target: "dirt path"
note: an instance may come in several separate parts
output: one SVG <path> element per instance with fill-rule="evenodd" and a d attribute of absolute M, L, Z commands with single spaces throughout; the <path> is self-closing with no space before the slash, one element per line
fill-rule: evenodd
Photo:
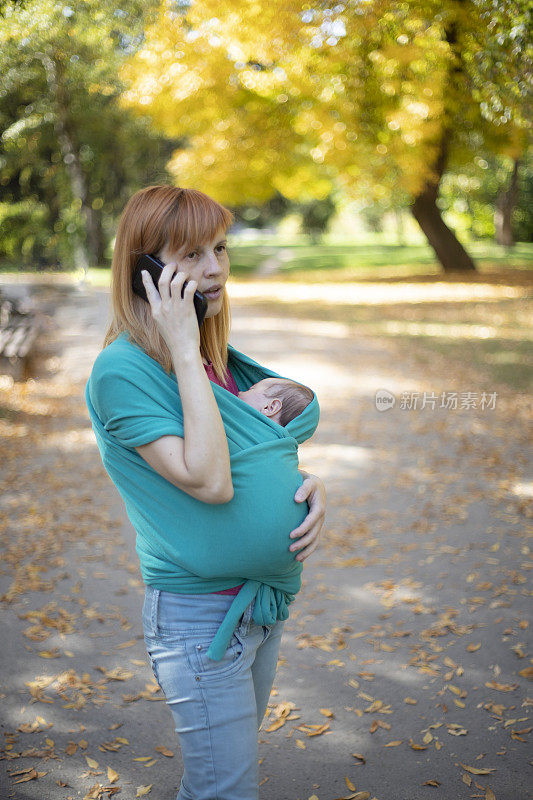
<path fill-rule="evenodd" d="M 305 561 L 304 584 L 287 622 L 269 715 L 260 734 L 261 800 L 328 800 L 351 796 L 389 800 L 483 798 L 501 800 L 526 800 L 530 781 L 526 754 L 531 731 L 528 675 L 532 673 L 528 621 L 531 593 L 527 580 L 531 564 L 526 529 L 532 488 L 527 446 L 527 400 L 440 358 L 424 367 L 378 339 L 356 335 L 344 324 L 298 320 L 256 312 L 241 294 L 234 299 L 231 343 L 275 370 L 313 386 L 322 406 L 321 424 L 313 440 L 301 448 L 302 466 L 324 477 L 329 505 L 321 549 Z M 174 798 L 182 766 L 170 715 L 153 680 L 144 649 L 140 619 L 143 590 L 131 528 L 118 495 L 102 467 L 84 403 L 83 388 L 100 345 L 109 309 L 105 290 L 66 291 L 52 312 L 40 373 L 25 385 L 0 377 L 0 427 L 3 455 L 1 508 L 3 631 L 3 728 L 6 739 L 0 781 L 4 796 L 18 800 L 109 796 L 120 786 L 119 798 L 135 798 L 139 787 L 152 786 L 150 796 L 162 800 Z M 379 388 L 395 395 L 395 407 L 378 412 L 374 395 Z M 458 408 L 439 408 L 443 393 L 458 392 Z M 484 391 L 490 407 L 479 408 Z M 278 717 L 284 724 L 268 732 Z"/>

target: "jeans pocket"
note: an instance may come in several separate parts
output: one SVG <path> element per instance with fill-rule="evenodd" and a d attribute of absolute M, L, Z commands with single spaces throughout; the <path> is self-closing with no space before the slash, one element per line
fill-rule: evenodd
<path fill-rule="evenodd" d="M 207 656 L 207 652 L 216 632 L 204 633 L 200 632 L 187 638 L 185 647 L 190 665 L 195 675 L 204 680 L 214 680 L 232 675 L 239 671 L 245 656 L 246 648 L 245 638 L 236 629 L 221 660 L 217 661 L 211 659 Z"/>
<path fill-rule="evenodd" d="M 157 662 L 153 656 L 152 652 L 147 644 L 147 653 L 150 663 L 153 674 L 155 679 L 159 686 L 160 686 L 158 671 Z"/>

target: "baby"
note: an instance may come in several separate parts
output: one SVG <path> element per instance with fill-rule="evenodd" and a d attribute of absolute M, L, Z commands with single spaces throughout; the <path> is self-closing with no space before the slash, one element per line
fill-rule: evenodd
<path fill-rule="evenodd" d="M 312 390 L 305 386 L 288 379 L 266 378 L 254 384 L 246 391 L 239 391 L 238 396 L 242 400 L 280 425 L 284 426 L 301 413 L 312 400 L 314 396 Z"/>

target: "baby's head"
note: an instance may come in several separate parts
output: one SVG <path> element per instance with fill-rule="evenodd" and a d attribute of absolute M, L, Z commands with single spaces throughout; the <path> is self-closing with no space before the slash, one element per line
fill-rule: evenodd
<path fill-rule="evenodd" d="M 253 385 L 246 391 L 239 391 L 239 398 L 280 425 L 284 426 L 301 413 L 314 397 L 312 390 L 303 385 L 287 379 L 275 378 L 266 378 Z"/>

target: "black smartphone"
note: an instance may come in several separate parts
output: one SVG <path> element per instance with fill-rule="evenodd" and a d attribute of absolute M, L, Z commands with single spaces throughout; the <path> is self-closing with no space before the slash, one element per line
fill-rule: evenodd
<path fill-rule="evenodd" d="M 134 292 L 147 302 L 148 301 L 142 277 L 142 271 L 147 269 L 157 289 L 161 273 L 165 265 L 160 259 L 153 255 L 143 254 L 138 260 L 135 266 L 132 282 L 132 287 Z M 199 326 L 200 328 L 202 324 L 208 307 L 208 299 L 196 289 L 193 299 Z M 183 299 L 184 289 L 189 281 L 185 281 L 182 288 L 181 296 Z"/>

